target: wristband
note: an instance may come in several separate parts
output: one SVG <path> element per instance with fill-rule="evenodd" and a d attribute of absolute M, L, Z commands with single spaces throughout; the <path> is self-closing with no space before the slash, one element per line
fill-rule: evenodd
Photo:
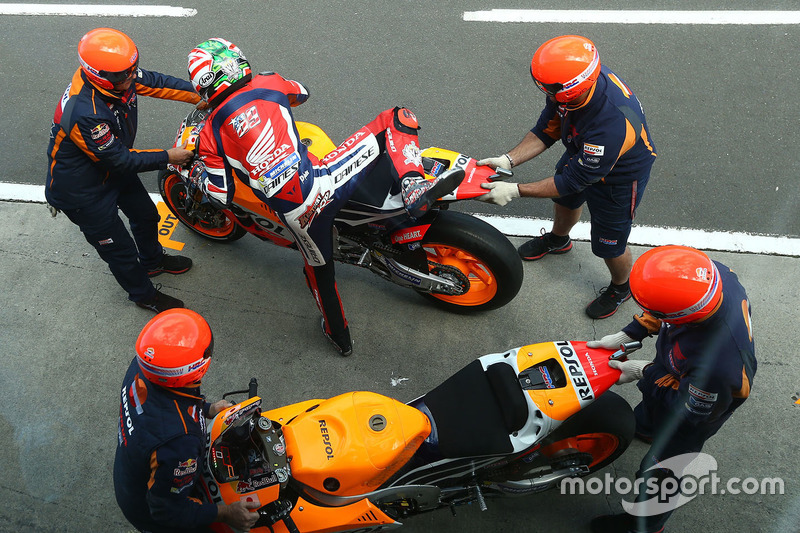
<path fill-rule="evenodd" d="M 508 160 L 511 167 L 513 168 L 514 166 L 514 162 L 512 158 L 509 153 L 505 153 L 504 155 L 507 159 Z"/>

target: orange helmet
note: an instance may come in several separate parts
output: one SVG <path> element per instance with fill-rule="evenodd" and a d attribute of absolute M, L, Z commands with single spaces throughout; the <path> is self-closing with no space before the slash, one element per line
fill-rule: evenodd
<path fill-rule="evenodd" d="M 196 312 L 182 308 L 175 308 L 159 313 L 146 324 L 138 337 L 136 344 L 137 359 L 140 367 L 146 378 L 156 384 L 167 387 L 184 387 L 199 383 L 208 369 L 213 351 L 213 335 L 206 320 Z"/>
<path fill-rule="evenodd" d="M 85 34 L 81 39 L 78 46 L 79 61 L 82 69 L 92 83 L 101 88 L 109 90 L 113 89 L 115 84 L 126 81 L 138 68 L 139 57 L 138 50 L 132 39 L 122 32 L 111 28 L 97 28 Z"/>
<path fill-rule="evenodd" d="M 543 92 L 555 98 L 558 103 L 565 103 L 571 101 L 591 88 L 598 78 L 601 68 L 599 55 L 595 46 L 590 40 L 584 37 L 573 35 L 565 35 L 548 40 L 537 49 L 531 61 L 531 74 L 535 83 Z"/>
<path fill-rule="evenodd" d="M 696 249 L 684 246 L 669 245 L 651 249 L 640 256 L 633 265 L 630 277 L 630 288 L 633 298 L 645 311 L 670 324 L 681 324 L 698 321 L 706 317 L 716 308 L 722 297 L 722 283 L 718 269 L 712 260 L 704 253 Z"/>

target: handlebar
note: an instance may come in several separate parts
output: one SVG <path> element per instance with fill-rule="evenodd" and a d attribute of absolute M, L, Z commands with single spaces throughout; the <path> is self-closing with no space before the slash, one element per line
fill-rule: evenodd
<path fill-rule="evenodd" d="M 251 378 L 250 383 L 249 381 L 248 389 L 244 390 L 240 390 L 228 392 L 223 394 L 222 398 L 226 400 L 229 396 L 241 394 L 248 394 L 248 399 L 255 397 L 257 394 L 258 383 L 256 378 Z"/>

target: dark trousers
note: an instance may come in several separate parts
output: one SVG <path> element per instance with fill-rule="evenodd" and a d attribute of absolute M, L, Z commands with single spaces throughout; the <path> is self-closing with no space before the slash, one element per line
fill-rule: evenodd
<path fill-rule="evenodd" d="M 86 239 L 97 251 L 99 255 L 108 265 L 110 270 L 119 284 L 127 293 L 130 300 L 136 302 L 150 299 L 155 293 L 155 289 L 146 272 L 158 266 L 163 256 L 163 250 L 158 240 L 158 225 L 160 218 L 156 207 L 139 179 L 134 177 L 121 186 L 111 186 L 106 194 L 91 205 L 77 209 L 63 209 L 64 214 L 80 228 Z M 119 215 L 119 209 L 125 214 L 129 221 L 130 234 Z"/>
<path fill-rule="evenodd" d="M 634 409 L 637 433 L 653 439 L 651 446 L 640 463 L 639 470 L 636 475 L 637 481 L 642 479 L 642 487 L 648 487 L 648 481 L 660 484 L 671 478 L 680 483 L 673 472 L 659 467 L 661 462 L 684 454 L 701 452 L 706 441 L 716 433 L 733 412 L 733 408 L 714 421 L 706 423 L 691 424 L 684 419 L 683 406 L 675 407 L 662 404 L 649 395 L 650 389 L 659 386 L 643 378 L 638 385 L 643 394 L 643 399 Z M 673 510 L 666 511 L 650 516 L 635 517 L 636 532 L 657 533 L 662 532 Z M 637 497 L 636 502 L 655 502 L 654 494 L 647 494 L 643 491 Z"/>

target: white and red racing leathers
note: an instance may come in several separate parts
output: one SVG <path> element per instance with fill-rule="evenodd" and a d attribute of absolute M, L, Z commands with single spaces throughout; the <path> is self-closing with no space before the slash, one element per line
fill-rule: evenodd
<path fill-rule="evenodd" d="M 332 226 L 335 215 L 351 196 L 361 179 L 367 176 L 383 156 L 388 155 L 393 173 L 398 180 L 408 177 L 421 178 L 424 174 L 417 138 L 418 123 L 413 113 L 403 108 L 388 109 L 355 133 L 320 161 L 301 143 L 291 109 L 305 102 L 309 93 L 303 85 L 274 73 L 257 76 L 218 105 L 207 118 L 200 132 L 199 154 L 208 171 L 202 185 L 207 195 L 227 206 L 233 202 L 235 185 L 249 184 L 258 198 L 274 210 L 292 233 L 306 263 L 306 277 L 325 319 L 327 333 L 343 333 L 347 325 L 336 288 L 332 263 Z"/>

